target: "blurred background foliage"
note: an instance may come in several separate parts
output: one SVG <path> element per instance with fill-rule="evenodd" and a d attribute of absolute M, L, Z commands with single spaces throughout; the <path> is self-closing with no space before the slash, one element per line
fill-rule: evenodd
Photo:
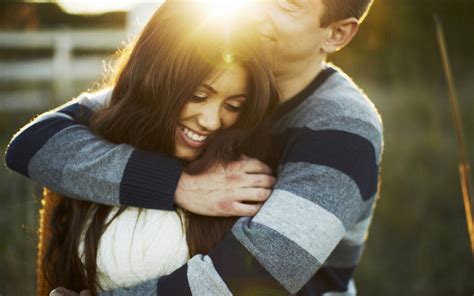
<path fill-rule="evenodd" d="M 474 262 L 471 256 L 458 174 L 458 156 L 455 135 L 451 122 L 447 91 L 437 47 L 432 14 L 437 13 L 443 22 L 454 74 L 458 89 L 469 155 L 472 165 L 474 141 L 474 0 L 376 0 L 357 37 L 349 47 L 329 59 L 343 69 L 363 88 L 378 108 L 384 120 L 385 140 L 380 198 L 363 258 L 356 272 L 359 295 L 472 295 L 474 291 Z M 34 295 L 34 268 L 39 187 L 33 185 L 24 178 L 0 167 L 0 266 L 0 295 Z M 36 31 L 61 28 L 124 28 L 126 14 L 118 12 L 92 16 L 67 15 L 53 4 L 38 3 L 0 2 L 0 39 L 4 31 Z M 0 147 L 5 147 L 12 135 L 32 117 L 69 99 L 68 97 L 55 97 L 55 93 L 46 91 L 47 99 L 38 106 L 25 110 L 0 109 Z M 0 61 L 20 60 L 26 56 L 50 54 L 43 51 L 6 51 L 0 49 Z M 0 92 L 12 88 L 48 89 L 50 83 L 18 83 L 13 86 L 11 82 L 0 79 Z M 79 81 L 73 85 L 71 96 L 85 90 L 94 81 Z M 0 108 L 7 98 L 0 95 Z"/>

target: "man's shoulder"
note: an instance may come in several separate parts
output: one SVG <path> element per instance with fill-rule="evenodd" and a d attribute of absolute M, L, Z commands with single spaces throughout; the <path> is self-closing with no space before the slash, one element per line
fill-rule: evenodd
<path fill-rule="evenodd" d="M 306 100 L 297 108 L 290 113 L 287 117 L 290 126 L 305 126 L 319 122 L 328 121 L 342 121 L 349 119 L 361 121 L 371 125 L 381 132 L 382 130 L 382 119 L 375 105 L 368 97 L 363 90 L 354 83 L 351 78 L 340 69 L 332 65 L 336 70 L 317 90 L 310 94 Z"/>
<path fill-rule="evenodd" d="M 79 95 L 76 99 L 78 103 L 94 111 L 101 109 L 105 106 L 109 105 L 112 96 L 113 88 L 103 88 L 103 89 L 93 92 L 84 92 Z"/>
<path fill-rule="evenodd" d="M 341 70 L 336 68 L 336 72 L 331 75 L 318 89 L 308 96 L 306 100 L 299 106 L 286 115 L 279 127 L 283 131 L 289 128 L 294 132 L 303 128 L 315 131 L 316 136 L 321 131 L 329 131 L 338 132 L 342 135 L 350 134 L 354 136 L 361 137 L 369 141 L 373 146 L 375 150 L 377 160 L 380 161 L 383 148 L 383 128 L 381 116 L 373 103 L 361 89 Z"/>

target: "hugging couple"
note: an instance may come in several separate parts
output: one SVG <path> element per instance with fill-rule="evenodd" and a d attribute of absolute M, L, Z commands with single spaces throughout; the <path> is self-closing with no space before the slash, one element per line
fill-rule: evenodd
<path fill-rule="evenodd" d="M 82 294 L 115 295 L 356 295 L 353 274 L 361 256 L 377 198 L 379 170 L 383 143 L 381 118 L 372 103 L 342 71 L 325 62 L 327 55 L 345 47 L 354 37 L 371 4 L 371 0 L 274 0 L 258 1 L 227 25 L 217 25 L 200 1 L 166 1 L 154 14 L 138 38 L 122 54 L 120 66 L 110 87 L 94 93 L 86 93 L 60 107 L 37 117 L 14 136 L 7 150 L 6 163 L 9 168 L 45 186 L 40 225 L 38 259 L 38 295 L 72 295 Z"/>

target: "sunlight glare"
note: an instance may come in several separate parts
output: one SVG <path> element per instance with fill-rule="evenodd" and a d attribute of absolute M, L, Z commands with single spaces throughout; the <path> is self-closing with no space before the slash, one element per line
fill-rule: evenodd
<path fill-rule="evenodd" d="M 251 1 L 249 0 L 215 0 L 213 1 L 210 0 L 202 2 L 206 5 L 209 12 L 209 16 L 215 18 L 220 18 L 225 19 L 230 17 L 234 17 L 237 15 L 245 8 L 249 5 Z"/>
<path fill-rule="evenodd" d="M 233 21 L 242 16 L 242 12 L 246 9 L 252 4 L 256 3 L 256 0 L 203 0 L 199 1 L 203 6 L 207 13 L 208 18 L 213 21 L 219 23 L 226 23 L 230 21 Z"/>

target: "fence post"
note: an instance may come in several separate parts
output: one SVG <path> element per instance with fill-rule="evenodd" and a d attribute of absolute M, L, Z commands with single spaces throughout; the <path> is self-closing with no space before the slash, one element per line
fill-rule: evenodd
<path fill-rule="evenodd" d="M 72 72 L 72 52 L 73 48 L 72 39 L 69 31 L 64 31 L 56 34 L 55 33 L 54 40 L 53 73 L 53 85 L 55 100 L 59 102 L 63 101 L 70 95 L 73 88 L 71 70 Z"/>

